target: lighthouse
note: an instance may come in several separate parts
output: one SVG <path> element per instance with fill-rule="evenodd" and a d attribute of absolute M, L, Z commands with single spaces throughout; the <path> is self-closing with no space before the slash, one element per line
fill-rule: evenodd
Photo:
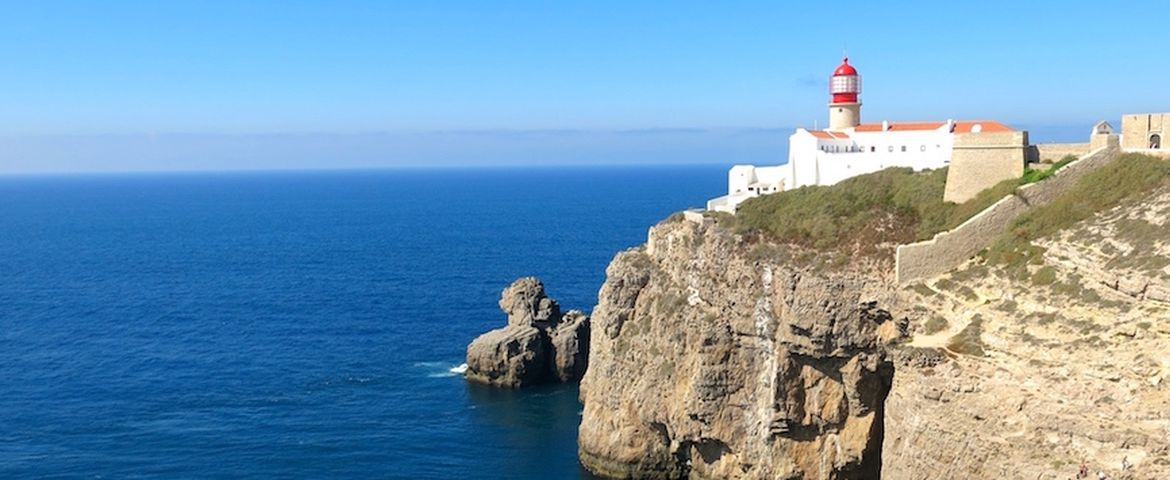
<path fill-rule="evenodd" d="M 861 77 L 846 56 L 830 77 L 829 127 L 825 129 L 798 128 L 789 138 L 788 159 L 786 164 L 770 166 L 734 165 L 728 173 L 728 194 L 708 201 L 707 210 L 735 213 L 739 204 L 750 198 L 815 185 L 833 185 L 846 179 L 892 167 L 911 168 L 916 171 L 949 167 L 943 200 L 960 203 L 974 197 L 981 191 L 1002 181 L 1022 175 L 1029 146 L 1027 133 L 993 120 L 945 120 L 910 122 L 885 121 L 865 124 L 860 122 Z M 1163 141 L 1168 130 L 1164 130 L 1157 139 Z"/>
<path fill-rule="evenodd" d="M 860 113 L 861 105 L 859 97 L 861 90 L 860 76 L 855 68 L 849 64 L 848 57 L 844 57 L 841 65 L 836 68 L 830 79 L 831 102 L 829 106 L 829 130 L 842 130 L 857 127 L 860 123 Z"/>

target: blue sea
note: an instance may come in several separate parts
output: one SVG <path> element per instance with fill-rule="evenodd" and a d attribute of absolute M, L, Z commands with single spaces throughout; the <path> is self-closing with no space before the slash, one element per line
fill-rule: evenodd
<path fill-rule="evenodd" d="M 672 213 L 724 192 L 726 166 L 524 168 L 323 172 L 145 174 L 0 177 L 0 478 L 584 478 L 576 458 L 576 433 L 581 411 L 576 386 L 550 386 L 521 391 L 501 391 L 469 384 L 451 370 L 463 363 L 466 345 L 477 335 L 506 323 L 496 304 L 501 289 L 519 276 L 538 275 L 564 308 L 593 309 L 606 266 L 616 252 L 643 243 L 648 226 Z"/>

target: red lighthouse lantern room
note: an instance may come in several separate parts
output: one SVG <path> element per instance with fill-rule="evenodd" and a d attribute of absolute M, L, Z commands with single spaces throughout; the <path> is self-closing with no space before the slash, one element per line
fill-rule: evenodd
<path fill-rule="evenodd" d="M 856 69 L 849 64 L 848 57 L 845 57 L 842 64 L 836 68 L 830 80 L 830 92 L 832 95 L 832 103 L 836 104 L 843 103 L 858 103 L 861 90 L 861 84 L 860 77 Z"/>

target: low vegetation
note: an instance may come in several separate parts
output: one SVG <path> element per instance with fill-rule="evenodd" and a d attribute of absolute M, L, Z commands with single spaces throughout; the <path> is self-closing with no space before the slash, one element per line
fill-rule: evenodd
<path fill-rule="evenodd" d="M 1160 186 L 1170 186 L 1170 162 L 1146 155 L 1136 154 L 1125 154 L 1103 167 L 1086 174 L 1071 188 L 1061 194 L 1048 204 L 1031 210 L 1013 221 L 1007 233 L 982 254 L 990 262 L 1016 268 L 1021 274 L 1026 265 L 1040 263 L 1044 250 L 1031 242 L 1070 227 L 1099 213 L 1128 201 L 1138 201 Z"/>
<path fill-rule="evenodd" d="M 1055 174 L 1060 169 L 1079 158 L 1074 155 L 1067 155 L 1047 168 L 1042 169 L 1026 168 L 1024 173 L 1019 182 L 1022 185 L 1038 182 L 1047 178 Z"/>
<path fill-rule="evenodd" d="M 962 204 L 942 201 L 948 170 L 940 169 L 916 173 L 911 168 L 892 168 L 851 178 L 830 186 L 808 186 L 748 200 L 741 205 L 736 216 L 720 217 L 720 222 L 742 232 L 760 232 L 780 241 L 823 250 L 833 250 L 849 253 L 874 253 L 880 245 L 907 243 L 930 238 L 936 233 L 955 227 L 1013 191 L 1018 184 L 1015 180 L 1005 182 Z"/>
<path fill-rule="evenodd" d="M 935 314 L 925 321 L 923 325 L 923 333 L 927 335 L 932 335 L 943 331 L 949 328 L 949 322 L 942 316 Z"/>
<path fill-rule="evenodd" d="M 947 349 L 955 353 L 976 356 L 985 356 L 985 346 L 981 338 L 982 330 L 982 317 L 976 314 L 962 331 L 951 338 L 947 345 Z"/>

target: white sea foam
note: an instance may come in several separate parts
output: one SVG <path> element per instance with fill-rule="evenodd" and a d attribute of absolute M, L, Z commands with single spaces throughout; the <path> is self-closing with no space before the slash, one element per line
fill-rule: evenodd
<path fill-rule="evenodd" d="M 445 378 L 459 376 L 463 375 L 467 369 L 467 364 L 462 364 L 454 366 L 447 362 L 416 362 L 413 366 L 430 370 L 438 370 L 427 374 L 427 378 Z"/>

